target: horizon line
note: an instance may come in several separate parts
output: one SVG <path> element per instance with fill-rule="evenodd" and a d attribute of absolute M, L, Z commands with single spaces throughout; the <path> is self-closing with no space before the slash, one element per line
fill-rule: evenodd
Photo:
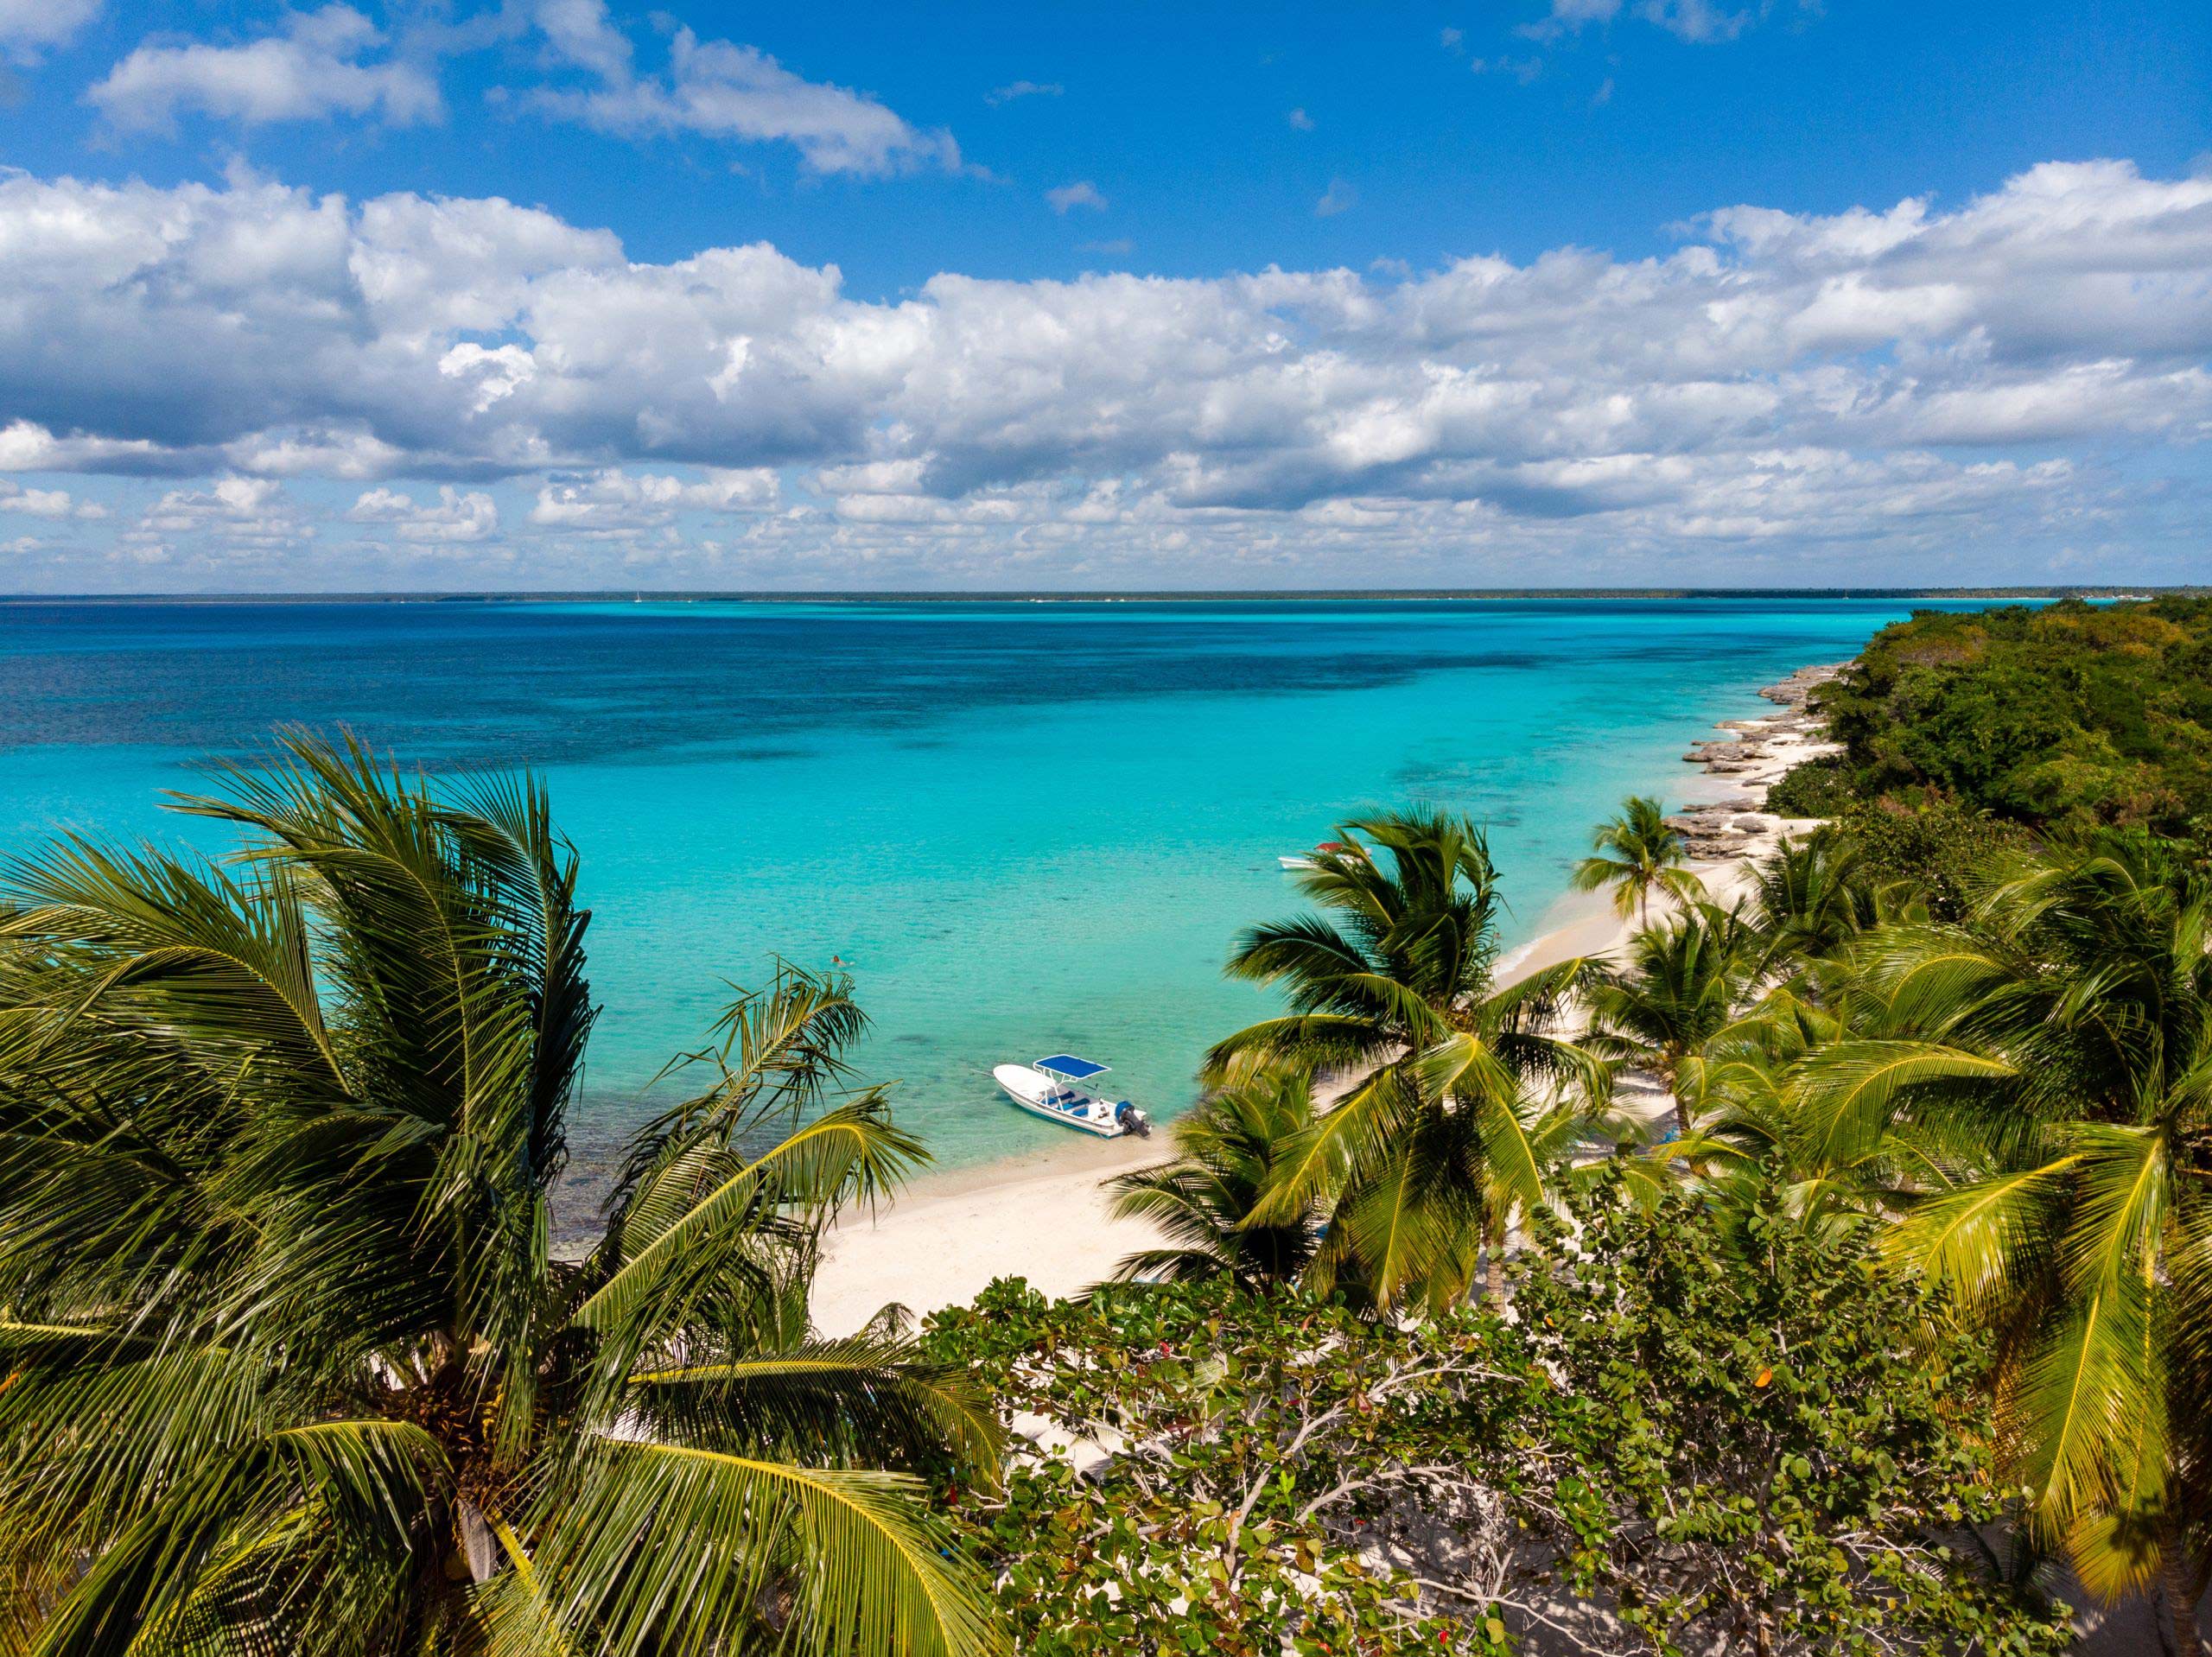
<path fill-rule="evenodd" d="M 471 588 L 393 590 L 0 594 L 0 606 L 75 604 L 549 603 L 617 600 L 635 602 L 1004 603 L 1311 601 L 1382 600 L 1459 601 L 1597 599 L 1778 598 L 1817 599 L 1956 599 L 2168 597 L 2212 594 L 2212 587 L 2201 583 L 2097 583 L 1840 587 L 1586 587 L 996 589 L 551 588 L 509 590 Z"/>

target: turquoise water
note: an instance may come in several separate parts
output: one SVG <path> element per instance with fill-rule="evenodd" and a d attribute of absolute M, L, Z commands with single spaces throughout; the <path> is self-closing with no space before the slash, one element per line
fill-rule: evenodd
<path fill-rule="evenodd" d="M 1759 711 L 1753 692 L 1803 663 L 1843 658 L 1907 602 L 1783 599 L 1315 602 L 0 605 L 0 852 L 22 848 L 55 826 L 205 842 L 205 828 L 159 812 L 158 790 L 191 785 L 194 755 L 244 752 L 278 723 L 341 724 L 435 769 L 527 765 L 546 774 L 559 821 L 582 852 L 594 987 L 606 1008 L 594 1043 L 579 1154 L 588 1161 L 640 1112 L 639 1089 L 670 1056 L 700 1041 L 729 982 L 761 983 L 776 952 L 811 966 L 849 962 L 875 1026 L 863 1058 L 869 1075 L 898 1080 L 905 1114 L 945 1163 L 970 1162 L 1068 1138 L 1003 1106 L 987 1078 L 992 1063 L 1065 1049 L 1110 1062 L 1124 1090 L 1160 1115 L 1185 1106 L 1203 1047 L 1269 1005 L 1217 970 L 1238 928 L 1296 907 L 1276 856 L 1308 847 L 1348 814 L 1414 799 L 1466 810 L 1489 824 L 1520 938 L 1538 929 L 1592 822 L 1631 790 L 1681 797 L 1700 776 L 1678 756 L 1716 720 Z"/>

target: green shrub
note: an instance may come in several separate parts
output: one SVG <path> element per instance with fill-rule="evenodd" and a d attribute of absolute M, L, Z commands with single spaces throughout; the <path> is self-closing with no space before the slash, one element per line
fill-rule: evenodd
<path fill-rule="evenodd" d="M 1966 809 L 1954 799 L 1924 797 L 1851 805 L 1836 818 L 1838 830 L 1852 841 L 1866 871 L 1877 884 L 1898 883 L 1923 898 L 1932 917 L 1944 922 L 1962 919 L 1968 911 L 1981 873 L 2001 854 L 2029 847 L 2033 836 L 2021 826 Z"/>
<path fill-rule="evenodd" d="M 1791 769 L 1770 787 L 1765 803 L 1769 810 L 1789 818 L 1831 818 L 1838 816 L 1853 803 L 1852 777 L 1842 756 L 1831 756 L 1804 762 Z"/>

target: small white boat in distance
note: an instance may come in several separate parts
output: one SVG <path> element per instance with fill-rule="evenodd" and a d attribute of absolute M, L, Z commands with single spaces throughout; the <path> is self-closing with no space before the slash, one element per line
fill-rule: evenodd
<path fill-rule="evenodd" d="M 1343 854 L 1353 852 L 1357 848 L 1342 842 L 1325 841 L 1319 844 L 1312 854 L 1299 855 L 1281 855 L 1277 861 L 1285 871 L 1301 872 L 1315 870 L 1320 867 L 1319 858 L 1323 854 Z"/>
<path fill-rule="evenodd" d="M 1151 1125 L 1143 1112 L 1127 1101 L 1109 1101 L 1079 1085 L 1107 1072 L 1109 1067 L 1066 1053 L 1041 1057 L 1028 1066 L 1009 1063 L 995 1066 L 994 1078 L 1017 1105 L 1033 1114 L 1103 1137 L 1119 1137 L 1128 1133 L 1148 1137 Z"/>

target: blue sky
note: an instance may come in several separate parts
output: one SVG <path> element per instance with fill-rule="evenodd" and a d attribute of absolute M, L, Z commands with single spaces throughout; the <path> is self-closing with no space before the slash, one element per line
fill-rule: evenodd
<path fill-rule="evenodd" d="M 1557 0 L 1462 5 L 675 8 L 647 13 L 584 0 L 385 10 L 2 0 L 0 180 L 0 590 L 628 586 L 949 587 L 2202 579 L 2212 399 L 2212 10 L 2201 4 L 1915 6 L 1714 0 Z"/>

